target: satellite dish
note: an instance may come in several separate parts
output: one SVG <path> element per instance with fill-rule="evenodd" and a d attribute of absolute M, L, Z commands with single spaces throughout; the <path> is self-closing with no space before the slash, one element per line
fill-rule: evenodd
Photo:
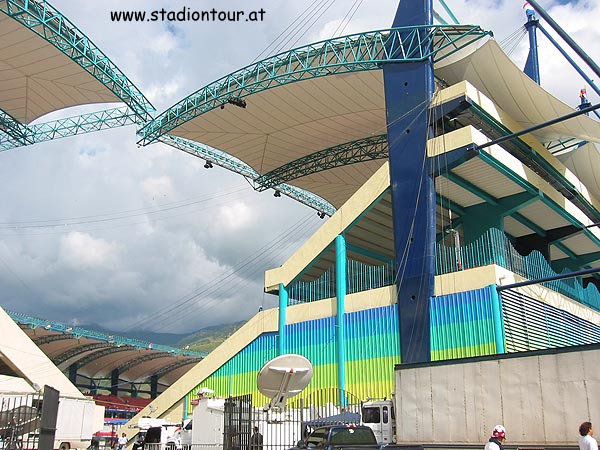
<path fill-rule="evenodd" d="M 264 395 L 271 399 L 267 409 L 274 407 L 284 407 L 287 399 L 296 395 L 303 391 L 309 383 L 313 374 L 313 367 L 309 360 L 303 356 L 295 354 L 286 354 L 277 357 L 267 362 L 260 371 L 257 378 L 257 385 L 260 392 Z"/>

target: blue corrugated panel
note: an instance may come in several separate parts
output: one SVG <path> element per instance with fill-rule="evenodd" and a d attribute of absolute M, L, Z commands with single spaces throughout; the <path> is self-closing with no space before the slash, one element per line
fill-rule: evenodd
<path fill-rule="evenodd" d="M 431 342 L 432 360 L 445 359 L 469 356 L 475 356 L 489 354 L 496 349 L 495 343 L 492 301 L 494 301 L 490 291 L 494 287 L 487 287 L 481 289 L 442 296 L 434 297 L 431 302 L 430 316 L 431 320 Z"/>

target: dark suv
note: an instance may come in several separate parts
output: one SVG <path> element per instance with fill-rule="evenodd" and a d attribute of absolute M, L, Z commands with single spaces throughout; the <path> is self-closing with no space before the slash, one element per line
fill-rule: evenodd
<path fill-rule="evenodd" d="M 353 449 L 362 450 L 380 450 L 380 447 L 371 428 L 366 426 L 348 425 L 330 425 L 315 428 L 304 440 L 299 441 L 294 449 L 306 449 L 333 450 L 339 447 L 345 450 Z"/>

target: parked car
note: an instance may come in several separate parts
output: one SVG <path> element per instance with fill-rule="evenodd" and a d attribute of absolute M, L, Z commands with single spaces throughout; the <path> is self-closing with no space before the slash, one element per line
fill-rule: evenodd
<path fill-rule="evenodd" d="M 305 439 L 298 441 L 297 445 L 292 450 L 317 448 L 321 450 L 334 450 L 338 449 L 351 450 L 380 450 L 380 446 L 377 441 L 372 429 L 368 426 L 352 425 L 329 425 L 315 428 Z"/>

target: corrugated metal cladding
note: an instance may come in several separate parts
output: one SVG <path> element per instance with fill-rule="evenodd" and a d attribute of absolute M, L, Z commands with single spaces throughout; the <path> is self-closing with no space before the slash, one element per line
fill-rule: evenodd
<path fill-rule="evenodd" d="M 481 289 L 442 296 L 432 298 L 430 311 L 431 345 L 431 360 L 441 360 L 495 354 L 496 350 L 493 315 L 493 299 L 492 290 L 496 286 L 490 286 Z"/>
<path fill-rule="evenodd" d="M 348 395 L 362 399 L 388 397 L 393 390 L 394 365 L 400 362 L 399 351 L 398 314 L 396 304 L 345 314 L 346 391 Z M 431 301 L 431 359 L 438 360 L 496 354 L 496 342 L 494 332 L 494 301 L 498 301 L 493 291 L 495 285 L 477 290 L 435 297 Z M 502 295 L 505 349 L 509 352 L 595 342 L 600 342 L 600 327 L 530 298 L 504 291 Z M 322 319 L 286 325 L 288 352 L 304 355 L 314 364 L 314 378 L 304 394 L 308 395 L 338 387 L 336 354 L 336 317 Z M 196 387 L 210 387 L 218 396 L 253 394 L 254 404 L 260 407 L 269 401 L 257 391 L 256 377 L 265 362 L 278 355 L 278 333 L 267 333 L 260 336 Z M 194 398 L 195 388 L 189 397 Z M 330 398 L 334 404 L 338 398 Z"/>
<path fill-rule="evenodd" d="M 349 394 L 363 399 L 369 397 L 379 398 L 389 396 L 393 389 L 393 367 L 399 360 L 398 322 L 396 305 L 389 306 L 345 314 L 346 344 L 346 390 Z M 269 401 L 258 392 L 256 385 L 257 374 L 266 361 L 277 356 L 277 333 L 268 333 L 260 336 L 220 368 L 191 391 L 190 400 L 194 399 L 196 390 L 200 387 L 207 387 L 214 390 L 217 396 L 252 394 L 256 405 L 263 405 Z M 312 362 L 314 369 L 314 376 L 305 394 L 338 386 L 336 354 L 336 331 L 335 316 L 322 319 L 286 325 L 288 353 L 302 354 Z"/>
<path fill-rule="evenodd" d="M 600 342 L 600 326 L 594 324 L 584 320 L 566 311 L 557 309 L 544 303 L 516 291 L 505 290 L 501 292 L 506 348 L 507 352 L 513 352 L 596 343 Z"/>

